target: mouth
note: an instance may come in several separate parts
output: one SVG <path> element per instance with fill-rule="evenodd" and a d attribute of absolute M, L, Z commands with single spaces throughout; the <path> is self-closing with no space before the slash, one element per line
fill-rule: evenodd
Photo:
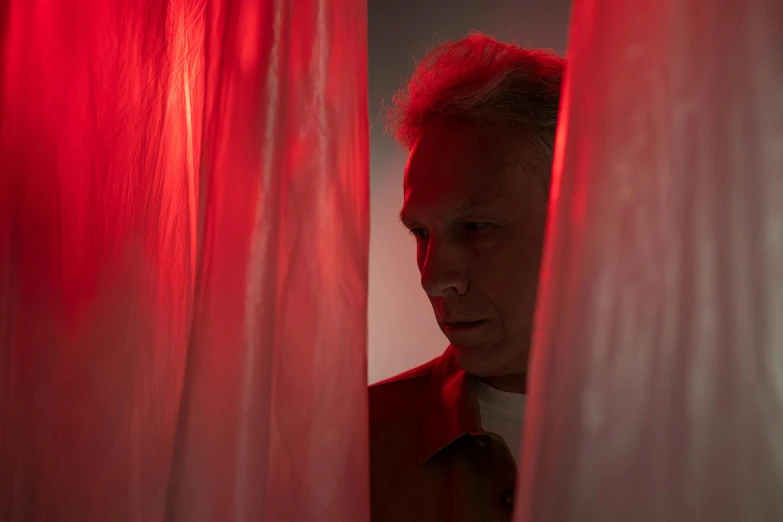
<path fill-rule="evenodd" d="M 460 332 L 470 330 L 481 326 L 487 322 L 486 320 L 480 320 L 476 321 L 465 321 L 443 322 L 443 328 L 445 332 Z"/>

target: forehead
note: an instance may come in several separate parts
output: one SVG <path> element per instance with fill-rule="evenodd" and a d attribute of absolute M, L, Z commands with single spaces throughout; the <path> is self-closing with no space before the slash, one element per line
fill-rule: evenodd
<path fill-rule="evenodd" d="M 403 214 L 415 216 L 425 213 L 452 214 L 460 207 L 470 206 L 483 207 L 499 207 L 512 210 L 532 199 L 546 203 L 546 190 L 543 182 L 548 165 L 532 141 L 519 133 L 498 128 L 484 127 L 451 120 L 440 120 L 427 125 L 411 151 L 405 173 L 404 187 L 405 197 Z"/>

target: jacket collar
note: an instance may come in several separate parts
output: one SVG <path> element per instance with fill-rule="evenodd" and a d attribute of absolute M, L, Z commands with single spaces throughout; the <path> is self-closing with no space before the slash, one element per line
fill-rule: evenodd
<path fill-rule="evenodd" d="M 425 407 L 416 451 L 417 465 L 422 464 L 464 435 L 481 432 L 478 404 L 471 391 L 469 375 L 459 367 L 452 346 L 436 361 L 425 400 Z"/>

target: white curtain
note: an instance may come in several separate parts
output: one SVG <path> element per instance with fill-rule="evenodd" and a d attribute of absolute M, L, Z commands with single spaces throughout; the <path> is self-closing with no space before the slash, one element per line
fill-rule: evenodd
<path fill-rule="evenodd" d="M 552 186 L 547 252 L 543 268 L 519 488 L 517 522 L 608 521 L 660 522 L 783 521 L 783 94 L 783 4 L 778 0 L 666 1 L 575 0 Z"/>

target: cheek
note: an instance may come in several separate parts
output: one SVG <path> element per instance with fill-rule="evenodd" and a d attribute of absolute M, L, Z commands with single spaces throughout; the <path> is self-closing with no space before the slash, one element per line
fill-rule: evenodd
<path fill-rule="evenodd" d="M 493 247 L 476 252 L 471 268 L 471 278 L 481 291 L 507 320 L 528 322 L 526 316 L 531 315 L 535 306 L 541 254 L 539 248 L 521 248 L 508 243 L 504 244 L 497 243 Z"/>

